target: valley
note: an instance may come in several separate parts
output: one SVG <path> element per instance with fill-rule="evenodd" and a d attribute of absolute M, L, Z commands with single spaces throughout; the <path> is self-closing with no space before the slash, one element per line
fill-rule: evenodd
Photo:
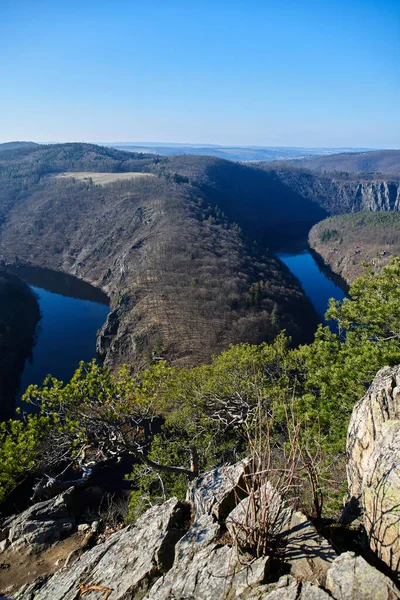
<path fill-rule="evenodd" d="M 309 340 L 324 313 L 329 294 L 343 295 L 316 266 L 312 257 L 301 250 L 292 257 L 274 252 L 297 241 L 301 249 L 311 226 L 310 244 L 335 273 L 347 277 L 327 255 L 325 246 L 316 242 L 321 224 L 328 215 L 365 210 L 397 210 L 399 203 L 399 180 L 394 177 L 321 174 L 288 165 L 245 165 L 205 156 L 182 156 L 162 157 L 126 152 L 85 144 L 62 144 L 49 146 L 29 145 L 3 150 L 0 156 L 0 252 L 3 264 L 44 268 L 74 276 L 102 290 L 110 298 L 110 312 L 97 337 L 97 352 L 106 365 L 115 369 L 125 362 L 139 370 L 162 357 L 172 365 L 192 366 L 205 362 L 232 343 L 272 341 L 281 329 L 285 329 L 295 345 Z"/>
<path fill-rule="evenodd" d="M 1 3 L 0 252 L 0 600 L 400 600 L 400 157 L 399 2 L 131 2 L 6 2 Z"/>
<path fill-rule="evenodd" d="M 2 153 L 0 172 L 3 181 L 0 207 L 2 218 L 0 251 L 6 264 L 26 264 L 44 267 L 74 275 L 100 288 L 109 296 L 111 312 L 98 340 L 98 352 L 107 365 L 116 367 L 126 362 L 139 368 L 151 362 L 153 356 L 165 358 L 173 364 L 192 365 L 209 360 L 212 354 L 238 341 L 258 342 L 272 339 L 284 327 L 297 342 L 306 340 L 317 323 L 317 316 L 297 282 L 265 246 L 249 239 L 251 234 L 261 233 L 270 214 L 271 225 L 285 217 L 288 212 L 281 209 L 281 217 L 264 207 L 262 219 L 255 219 L 254 210 L 263 205 L 265 196 L 259 185 L 269 178 L 264 172 L 223 161 L 178 158 L 171 162 L 99 148 L 97 156 L 94 147 L 77 144 L 29 151 L 22 149 L 19 161 Z M 100 186 L 91 182 L 42 176 L 43 171 L 71 171 L 71 164 L 80 173 L 95 163 L 102 174 L 106 163 L 115 172 L 117 165 L 121 173 L 132 172 L 133 161 L 139 174 L 152 172 L 155 176 L 113 182 Z M 319 214 L 324 212 L 305 201 L 307 218 L 315 211 Z M 245 211 L 241 199 L 247 188 L 248 204 Z M 275 199 L 272 193 L 267 203 L 274 204 Z M 238 187 L 243 174 L 248 177 Z"/>

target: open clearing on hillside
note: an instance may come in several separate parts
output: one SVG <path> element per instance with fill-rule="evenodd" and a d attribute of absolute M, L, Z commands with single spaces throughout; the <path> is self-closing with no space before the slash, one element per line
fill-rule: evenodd
<path fill-rule="evenodd" d="M 104 184 L 116 181 L 124 180 L 133 178 L 154 177 L 154 174 L 149 173 L 131 172 L 114 173 L 106 172 L 66 172 L 55 176 L 58 178 L 73 178 L 77 180 L 87 180 L 91 179 L 94 184 Z"/>

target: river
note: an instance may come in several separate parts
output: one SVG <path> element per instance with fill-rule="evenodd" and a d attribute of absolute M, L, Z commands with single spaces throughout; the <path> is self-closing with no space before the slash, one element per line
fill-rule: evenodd
<path fill-rule="evenodd" d="M 299 281 L 304 291 L 314 306 L 322 321 L 326 323 L 324 316 L 328 306 L 328 302 L 331 297 L 337 300 L 342 300 L 346 295 L 342 288 L 329 277 L 326 270 L 322 270 L 308 248 L 303 250 L 291 253 L 277 253 L 276 256 L 289 268 L 292 273 Z M 328 323 L 333 330 L 332 323 Z"/>
<path fill-rule="evenodd" d="M 46 376 L 50 374 L 65 382 L 69 380 L 78 366 L 80 360 L 89 361 L 96 356 L 96 338 L 98 330 L 106 320 L 109 309 L 107 296 L 92 286 L 73 277 L 45 269 L 23 267 L 14 269 L 15 273 L 30 285 L 37 297 L 41 313 L 41 318 L 38 325 L 36 344 L 33 349 L 31 360 L 26 361 L 21 380 L 20 390 L 22 394 L 30 384 L 41 384 Z"/>
<path fill-rule="evenodd" d="M 21 381 L 20 390 L 22 394 L 30 384 L 41 384 L 48 373 L 65 382 L 69 380 L 78 366 L 80 360 L 89 361 L 96 356 L 96 341 L 97 331 L 105 321 L 109 310 L 107 297 L 98 289 L 73 277 L 44 269 L 22 267 L 14 269 L 15 273 L 29 284 L 37 296 L 42 316 L 37 330 L 37 340 L 32 353 L 32 359 L 26 362 Z M 319 266 L 308 249 L 294 252 L 277 253 L 277 257 L 285 264 L 300 282 L 306 294 L 313 304 L 323 322 L 329 298 L 341 299 L 345 298 L 345 293 Z"/>

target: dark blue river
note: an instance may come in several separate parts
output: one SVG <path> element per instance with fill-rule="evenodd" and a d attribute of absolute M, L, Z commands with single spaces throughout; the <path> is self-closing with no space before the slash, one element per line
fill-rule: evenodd
<path fill-rule="evenodd" d="M 324 316 L 328 306 L 328 302 L 330 298 L 342 300 L 346 295 L 342 288 L 340 287 L 322 271 L 309 250 L 304 250 L 294 253 L 277 253 L 277 257 L 288 267 L 293 274 L 300 282 L 305 293 L 311 301 L 322 321 L 325 322 Z"/>
<path fill-rule="evenodd" d="M 24 267 L 14 271 L 29 284 L 37 296 L 42 316 L 38 326 L 36 343 L 33 348 L 31 360 L 26 362 L 21 381 L 20 390 L 22 394 L 31 383 L 41 384 L 48 373 L 65 382 L 69 381 L 81 360 L 88 361 L 96 357 L 96 341 L 97 331 L 105 321 L 109 310 L 107 297 L 103 293 L 92 286 L 75 278 L 43 269 L 28 268 Z M 293 253 L 277 253 L 278 258 L 283 261 L 299 281 L 323 321 L 329 298 L 342 299 L 346 296 L 344 291 L 322 271 L 308 249 Z"/>
<path fill-rule="evenodd" d="M 41 384 L 46 376 L 50 374 L 65 382 L 69 381 L 81 360 L 88 361 L 96 357 L 96 338 L 98 329 L 103 325 L 109 312 L 108 299 L 102 292 L 86 283 L 70 276 L 46 270 L 23 267 L 14 271 L 28 283 L 38 298 L 41 315 L 37 330 L 37 340 L 32 352 L 32 359 L 26 361 L 21 381 L 20 392 L 23 393 L 30 384 Z"/>

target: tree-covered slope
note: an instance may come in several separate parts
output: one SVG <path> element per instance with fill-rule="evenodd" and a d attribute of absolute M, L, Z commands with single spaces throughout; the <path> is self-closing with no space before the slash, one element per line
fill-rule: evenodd
<path fill-rule="evenodd" d="M 318 171 L 333 172 L 333 171 L 356 172 L 379 173 L 400 173 L 400 150 L 379 150 L 373 151 L 350 153 L 334 154 L 326 156 L 314 157 L 295 160 L 296 164 Z"/>
<path fill-rule="evenodd" d="M 0 152 L 8 151 L 23 148 L 30 147 L 32 148 L 39 145 L 33 142 L 21 141 L 13 141 L 15 142 L 10 142 L 0 143 Z"/>
<path fill-rule="evenodd" d="M 315 225 L 310 231 L 309 238 L 310 245 L 323 259 L 325 263 L 329 265 L 332 270 L 350 283 L 364 271 L 363 263 L 370 263 L 375 272 L 380 272 L 383 267 L 394 256 L 400 256 L 400 214 L 396 212 L 364 212 L 351 214 L 340 215 L 328 218 Z"/>
<path fill-rule="evenodd" d="M 210 164 L 194 160 L 190 177 L 184 173 L 183 167 L 167 160 L 82 144 L 64 144 L 6 153 L 0 160 L 0 211 L 1 217 L 0 250 L 6 262 L 24 262 L 67 272 L 98 285 L 110 295 L 112 312 L 99 340 L 99 349 L 107 364 L 118 365 L 125 361 L 138 366 L 161 356 L 177 364 L 197 364 L 234 342 L 271 340 L 282 327 L 297 341 L 304 340 L 315 324 L 315 314 L 294 278 L 265 248 L 248 241 L 235 222 L 242 214 L 245 231 L 247 227 L 246 213 L 251 214 L 250 224 L 254 222 L 253 212 L 265 202 L 265 191 L 257 182 L 246 210 L 245 184 L 233 195 L 235 184 L 225 192 L 215 173 L 210 177 Z M 153 176 L 97 185 L 90 181 L 56 178 L 56 173 L 89 170 L 100 172 L 150 172 Z M 258 220 L 277 222 L 272 211 L 263 211 Z M 235 165 L 240 171 L 235 180 L 241 181 L 246 167 Z M 264 179 L 263 173 L 249 168 L 250 173 Z M 220 170 L 233 168 L 225 160 Z M 224 174 L 223 183 L 230 178 Z"/>

